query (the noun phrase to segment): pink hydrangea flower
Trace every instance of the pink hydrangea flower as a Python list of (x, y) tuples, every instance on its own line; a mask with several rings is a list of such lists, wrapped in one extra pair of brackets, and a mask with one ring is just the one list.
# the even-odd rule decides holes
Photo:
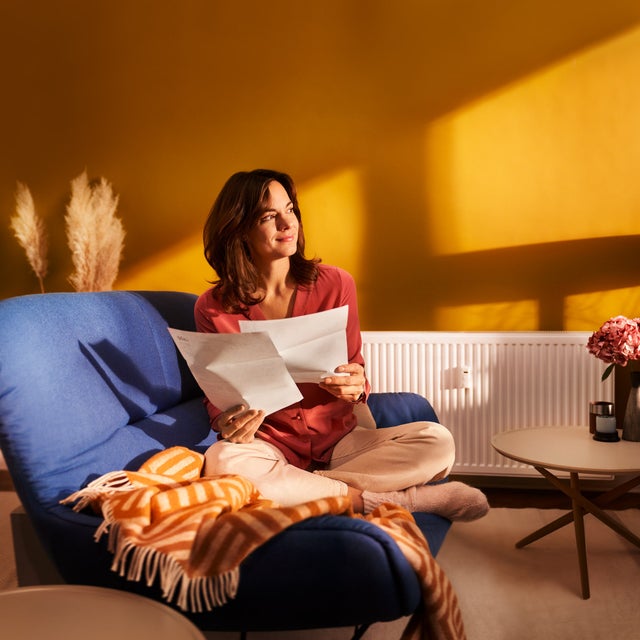
[(587, 343), (588, 351), (611, 366), (607, 368), (603, 376), (603, 380), (610, 374), (614, 364), (626, 366), (629, 361), (640, 360), (640, 318), (630, 319), (620, 315), (607, 320), (599, 329), (590, 336)]

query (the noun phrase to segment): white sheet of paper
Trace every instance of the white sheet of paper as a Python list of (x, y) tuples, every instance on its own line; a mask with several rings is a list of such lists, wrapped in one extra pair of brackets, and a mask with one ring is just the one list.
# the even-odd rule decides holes
[(248, 408), (263, 409), (267, 415), (301, 400), (302, 396), (287, 370), (285, 363), (267, 333), (239, 334), (226, 334), (191, 332), (169, 328), (169, 332), (203, 392), (216, 407), (225, 410), (239, 404), (245, 404)]
[(267, 332), (285, 363), (292, 378), (299, 383), (309, 382), (318, 383), (322, 378), (333, 374), (335, 368), (348, 362), (348, 353), (346, 335), (346, 330), (348, 315), (348, 305), (337, 308), (297, 317), (277, 320), (249, 321), (239, 321), (241, 333)]

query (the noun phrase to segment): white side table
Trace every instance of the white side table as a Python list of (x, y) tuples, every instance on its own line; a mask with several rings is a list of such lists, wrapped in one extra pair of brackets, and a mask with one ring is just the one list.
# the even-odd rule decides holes
[[(590, 595), (583, 516), (589, 512), (636, 546), (640, 547), (640, 538), (605, 512), (602, 508), (640, 484), (640, 443), (621, 440), (617, 442), (601, 442), (593, 440), (588, 427), (535, 427), (499, 433), (492, 438), (492, 446), (501, 454), (511, 459), (531, 465), (553, 485), (571, 498), (573, 510), (515, 543), (517, 548), (521, 548), (568, 524), (573, 521), (580, 569), (582, 598), (588, 599)], [(635, 476), (592, 500), (581, 494), (579, 473), (594, 475), (630, 475)], [(570, 479), (568, 484), (549, 470), (569, 472)]]
[(87, 586), (65, 585), (52, 585), (20, 588), (0, 593), (0, 626), (3, 638), (20, 639), (40, 638), (48, 640), (76, 640), (89, 638), (96, 640), (205, 640), (205, 636), (191, 621), (170, 607), (145, 597), (119, 590)]

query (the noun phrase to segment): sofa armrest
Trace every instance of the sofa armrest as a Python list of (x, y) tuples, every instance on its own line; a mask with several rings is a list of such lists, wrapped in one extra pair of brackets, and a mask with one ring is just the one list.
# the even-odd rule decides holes
[(378, 428), (382, 428), (420, 421), (439, 422), (437, 415), (429, 401), (420, 394), (409, 392), (387, 392), (383, 393), (371, 393), (368, 399), (368, 405)]

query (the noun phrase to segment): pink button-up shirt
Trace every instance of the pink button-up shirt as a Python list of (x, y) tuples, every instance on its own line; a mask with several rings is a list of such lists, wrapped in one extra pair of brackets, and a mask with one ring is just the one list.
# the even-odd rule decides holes
[[(336, 443), (356, 426), (352, 403), (337, 398), (315, 384), (302, 383), (298, 386), (303, 397), (301, 401), (268, 415), (255, 436), (276, 445), (291, 464), (307, 469), (312, 463), (327, 462)], [(320, 264), (318, 278), (314, 284), (308, 287), (298, 286), (292, 312), (293, 317), (304, 315), (348, 305), (347, 340), (349, 362), (356, 362), (364, 366), (364, 362), (361, 352), (362, 342), (358, 314), (355, 282), (349, 273), (339, 268)], [(209, 289), (198, 298), (195, 308), (195, 320), (197, 329), (202, 332), (239, 333), (239, 320), (266, 320), (258, 305), (253, 305), (246, 313), (230, 314), (225, 312), (214, 293), (214, 289)], [(205, 399), (212, 426), (222, 410)], [(367, 381), (365, 391), (368, 395), (370, 387)]]

